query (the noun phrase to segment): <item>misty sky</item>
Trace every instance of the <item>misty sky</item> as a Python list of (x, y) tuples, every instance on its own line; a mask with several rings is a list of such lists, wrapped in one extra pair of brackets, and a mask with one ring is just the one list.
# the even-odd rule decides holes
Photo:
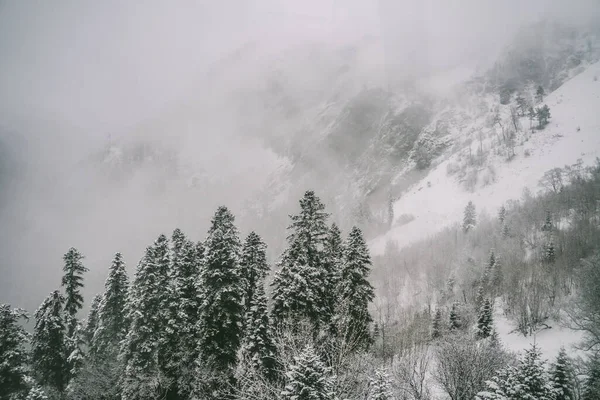
[[(185, 211), (192, 208), (208, 218), (217, 204), (229, 204), (238, 183), (248, 193), (267, 177), (259, 175), (278, 162), (272, 152), (247, 139), (246, 116), (226, 112), (227, 96), (242, 86), (251, 88), (263, 82), (258, 69), (268, 67), (278, 56), (305, 44), (316, 43), (330, 49), (354, 44), (366, 37), (374, 38), (379, 50), (369, 53), (367, 63), (382, 75), (379, 81), (429, 78), (456, 69), (474, 69), (488, 64), (522, 24), (557, 15), (570, 22), (585, 22), (599, 13), (596, 0), (561, 1), (557, 0), (505, 1), (491, 0), (429, 1), (368, 0), (238, 1), (0, 1), (0, 143), (3, 155), (0, 206), (0, 301), (32, 309), (58, 284), (62, 255), (71, 245), (82, 249), (94, 280), (91, 290), (100, 290), (108, 262), (115, 251), (124, 251), (131, 273), (144, 246), (162, 231), (167, 233), (180, 224), (200, 235), (207, 229), (185, 217)], [(78, 166), (109, 140), (149, 135), (156, 121), (171, 129), (160, 130), (163, 142), (175, 137), (173, 149), (191, 158), (221, 183), (208, 200), (204, 197), (181, 199), (187, 192), (156, 198), (133, 184), (104, 191), (104, 180)], [(251, 48), (258, 60), (236, 66), (236, 74), (227, 76), (227, 82), (213, 82), (211, 72), (236, 51)], [(299, 82), (306, 82), (301, 61), (293, 76)], [(194, 131), (182, 140), (181, 130)]]

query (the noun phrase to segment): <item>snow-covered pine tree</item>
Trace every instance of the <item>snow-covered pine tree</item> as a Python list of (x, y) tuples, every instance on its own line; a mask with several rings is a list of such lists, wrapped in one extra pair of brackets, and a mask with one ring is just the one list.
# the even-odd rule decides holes
[(373, 341), (370, 331), (370, 325), (373, 321), (372, 317), (369, 312), (369, 305), (373, 300), (375, 296), (373, 287), (368, 280), (370, 272), (371, 261), (369, 251), (361, 231), (358, 227), (352, 227), (344, 247), (344, 261), (341, 272), (340, 279), (336, 292), (343, 306), (340, 311), (344, 315), (340, 316), (344, 325), (343, 329), (348, 343), (352, 343), (359, 347), (368, 347)]
[(74, 248), (70, 248), (63, 257), (64, 262), (62, 283), (65, 293), (65, 313), (67, 332), (67, 337), (72, 337), (77, 327), (78, 321), (76, 317), (77, 312), (82, 308), (83, 302), (83, 297), (80, 290), (83, 286), (83, 274), (89, 270), (83, 266), (82, 260), (84, 257)]
[(485, 297), (485, 291), (483, 285), (480, 285), (477, 290), (476, 296), (475, 299), (475, 304), (476, 310), (480, 310), (484, 303)]
[(29, 342), (29, 336), (20, 322), (21, 319), (28, 320), (29, 318), (26, 312), (20, 309), (13, 309), (7, 304), (0, 304), (0, 399), (12, 399), (26, 392), (27, 387), (26, 380), (28, 354), (26, 346)]
[(100, 303), (102, 299), (102, 295), (98, 294), (93, 298), (88, 316), (85, 322), (84, 337), (87, 345), (90, 347), (96, 330), (98, 326), (98, 315)]
[(551, 383), (549, 379), (548, 374), (545, 368), (545, 363), (543, 359), (542, 361), (540, 348), (533, 344), (531, 348), (525, 351), (525, 355), (521, 359), (517, 371), (517, 379), (519, 383), (520, 395), (519, 399), (530, 400), (553, 400), (554, 396)]
[(269, 317), (267, 309), (267, 300), (264, 288), (264, 280), (259, 280), (256, 284), (252, 298), (252, 301), (246, 313), (245, 332), (242, 344), (242, 356), (246, 365), (248, 365), (267, 379), (272, 382), (278, 378), (277, 349), (274, 343), (269, 321)]
[(97, 327), (94, 333), (90, 348), (90, 354), (102, 354), (110, 358), (115, 359), (119, 351), (120, 342), (125, 338), (128, 328), (128, 321), (126, 317), (126, 308), (129, 286), (129, 282), (126, 270), (126, 266), (123, 260), (121, 253), (116, 253), (112, 262), (104, 287), (104, 292), (98, 308)]
[(539, 103), (543, 102), (544, 97), (545, 93), (544, 89), (541, 85), (537, 88), (535, 97), (537, 102)]
[(496, 257), (494, 251), (494, 249), (491, 249), (490, 252), (489, 260), (484, 269), (482, 286), (485, 288), (489, 288), (491, 286), (493, 270), (496, 262)]
[(191, 241), (185, 240), (179, 251), (176, 261), (172, 267), (172, 297), (171, 302), (172, 312), (169, 330), (171, 332), (170, 339), (172, 357), (170, 360), (172, 372), (176, 375), (177, 385), (176, 391), (181, 398), (188, 398), (192, 387), (190, 376), (193, 372), (198, 350), (197, 346), (198, 336), (197, 327), (201, 304), (201, 300), (199, 292), (198, 279), (200, 273), (203, 254), (197, 254), (197, 250), (204, 251)]
[(170, 386), (171, 382), (164, 382), (160, 369), (160, 360), (164, 360), (167, 355), (159, 354), (160, 345), (164, 342), (164, 337), (168, 321), (169, 279), (168, 273), (169, 267), (169, 255), (168, 240), (165, 235), (160, 235), (153, 245), (148, 247), (142, 259), (138, 264), (133, 284), (130, 291), (127, 308), (127, 319), (131, 325), (122, 344), (120, 357), (125, 367), (122, 383), (122, 399), (126, 400), (155, 398), (163, 393)]
[(466, 232), (470, 231), (472, 229), (476, 226), (476, 209), (474, 203), (470, 200), (465, 208), (463, 220), (463, 231)]
[(550, 232), (552, 231), (554, 226), (552, 220), (552, 215), (550, 210), (547, 210), (546, 212), (546, 216), (544, 224), (542, 226), (541, 230), (544, 232)]
[(323, 293), (326, 300), (326, 318), (329, 322), (333, 320), (336, 311), (338, 300), (337, 290), (341, 277), (344, 260), (344, 247), (340, 230), (334, 222), (330, 227), (324, 246), (324, 254), (325, 260), (323, 264), (325, 268), (324, 287)]
[(524, 97), (520, 94), (518, 94), (516, 98), (517, 108), (519, 110), (519, 114), (521, 117), (525, 116), (525, 114), (527, 110), (527, 106), (528, 106), (527, 102)]
[(325, 275), (325, 271), (323, 267), (324, 257), (324, 248), (328, 230), (326, 222), (328, 215), (324, 210), (325, 206), (313, 191), (307, 191), (300, 201), (301, 210), (299, 214), (291, 216), (292, 223), (289, 228), (291, 232), (287, 239), (288, 247), (285, 251), (279, 264), (279, 270), (274, 277), (272, 295), (273, 303), (272, 316), (276, 325), (287, 323), (291, 326), (306, 318), (311, 322), (316, 333), (325, 318), (326, 297), (323, 292)]
[(581, 400), (595, 400), (600, 398), (600, 353), (596, 351), (591, 355), (590, 359), (586, 362), (585, 372), (586, 378), (584, 382), (583, 389), (581, 396)]
[(173, 232), (171, 237), (171, 241), (170, 254), (172, 264), (176, 263), (180, 256), (181, 251), (187, 239), (184, 233), (177, 227)]
[(64, 391), (68, 383), (69, 369), (67, 361), (67, 355), (65, 331), (65, 326), (63, 314), (63, 307), (66, 299), (61, 295), (59, 291), (54, 291), (46, 298), (35, 313), (36, 320), (31, 343), (31, 361), (33, 372), (37, 380), (40, 384), (48, 386), (61, 393)]
[(477, 325), (477, 336), (480, 338), (486, 338), (490, 336), (492, 332), (493, 328), (492, 311), (492, 305), (489, 299), (485, 299), (481, 308), (479, 314)]
[(520, 384), (517, 379), (518, 374), (516, 367), (509, 366), (496, 372), (496, 375), (486, 382), (486, 390), (479, 392), (475, 399), (478, 400), (513, 400), (520, 399), (519, 394), (520, 396)]
[(393, 400), (394, 398), (392, 387), (392, 382), (390, 378), (389, 374), (386, 368), (378, 368), (374, 371), (374, 375), (369, 379), (369, 390), (367, 400)]
[(496, 257), (494, 265), (492, 271), (491, 284), (496, 294), (500, 292), (503, 284), (504, 278), (502, 263), (499, 257)]
[(288, 369), (286, 376), (286, 385), (281, 394), (283, 399), (292, 400), (334, 400), (333, 385), (333, 378), (331, 374), (330, 369), (326, 367), (315, 352), (312, 346), (308, 345), (297, 357), (294, 357), (294, 363)]
[(432, 323), (431, 338), (434, 339), (441, 337), (442, 333), (442, 317), (441, 308), (438, 306), (435, 313)]
[(244, 311), (246, 314), (249, 310), (254, 298), (254, 292), (257, 286), (267, 275), (269, 268), (267, 262), (266, 251), (267, 247), (259, 235), (253, 231), (247, 237), (243, 245), (242, 256), (240, 262), (240, 273), (244, 289)]
[(561, 347), (555, 362), (551, 366), (551, 384), (553, 388), (554, 396), (554, 400), (575, 400), (574, 377), (570, 361), (567, 355), (564, 347)]
[(461, 328), (461, 321), (458, 307), (458, 303), (454, 302), (452, 305), (449, 316), (449, 329), (452, 331), (457, 330)]
[(546, 264), (553, 264), (556, 260), (556, 252), (553, 240), (550, 237), (550, 240), (544, 245), (543, 250), (542, 261)]
[(40, 386), (34, 384), (30, 389), (25, 400), (49, 400), (48, 396), (46, 394)]
[[(212, 219), (205, 246), (204, 264), (200, 278), (203, 286), (202, 301), (198, 323), (198, 363), (215, 371), (214, 377), (218, 375), (232, 381), (242, 334), (243, 316), (243, 290), (239, 267), (241, 245), (233, 215), (226, 207), (220, 206)], [(200, 382), (208, 385), (214, 389), (226, 389), (227, 384), (216, 382)], [(221, 392), (219, 396), (226, 396)]]
[(505, 223), (502, 228), (502, 237), (506, 239), (507, 238), (510, 236), (510, 229), (508, 225), (508, 224)]
[(499, 210), (498, 214), (498, 218), (500, 222), (500, 224), (504, 224), (506, 217), (507, 212), (505, 207), (506, 206), (502, 205)]

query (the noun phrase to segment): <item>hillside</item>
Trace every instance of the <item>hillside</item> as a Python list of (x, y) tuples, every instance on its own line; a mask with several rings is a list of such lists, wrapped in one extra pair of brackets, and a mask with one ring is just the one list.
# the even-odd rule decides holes
[[(461, 221), (464, 208), (468, 201), (472, 200), (480, 212), (495, 214), (500, 205), (510, 199), (518, 199), (526, 188), (535, 193), (539, 189), (538, 183), (546, 171), (556, 167), (573, 164), (580, 158), (587, 166), (600, 156), (600, 122), (597, 117), (597, 111), (600, 107), (600, 63), (596, 63), (568, 81), (544, 100), (551, 110), (552, 117), (548, 126), (541, 131), (521, 132), (519, 143), (515, 145), (515, 156), (508, 161), (505, 155), (490, 154), (486, 165), (479, 167), (479, 179), (472, 191), (466, 190), (463, 183), (449, 172), (467, 162), (465, 150), (451, 155), (433, 168), (424, 178), (404, 192), (394, 204), (394, 226), (385, 234), (371, 241), (371, 249), (379, 255), (389, 240), (402, 246), (427, 237), (454, 223)], [(484, 152), (493, 152), (494, 133), (489, 129), (485, 133)], [(415, 217), (411, 222), (401, 225), (400, 221), (403, 214)], [(522, 130), (528, 131), (529, 122), (526, 117), (519, 120)], [(476, 153), (479, 141), (470, 145)]]

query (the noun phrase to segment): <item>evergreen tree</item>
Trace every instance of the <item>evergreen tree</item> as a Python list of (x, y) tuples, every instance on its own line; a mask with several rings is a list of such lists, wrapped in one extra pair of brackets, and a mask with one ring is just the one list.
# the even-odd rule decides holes
[(102, 297), (99, 293), (93, 298), (88, 317), (86, 320), (86, 323), (84, 333), (85, 340), (89, 347), (91, 345), (94, 334), (98, 326), (98, 313)]
[(501, 292), (502, 284), (503, 286), (504, 277), (502, 264), (500, 258), (497, 257), (494, 264), (492, 271), (492, 273), (491, 282), (495, 293)]
[(46, 385), (60, 392), (64, 391), (68, 382), (69, 367), (67, 361), (65, 329), (63, 314), (63, 306), (66, 300), (58, 291), (54, 291), (44, 301), (35, 313), (35, 317), (36, 321), (32, 338), (31, 359), (33, 371), (37, 379), (42, 385)]
[(461, 322), (458, 307), (458, 305), (455, 301), (452, 306), (449, 317), (449, 328), (451, 331), (460, 329), (461, 327)]
[(537, 87), (536, 94), (536, 101), (539, 103), (543, 102), (545, 92), (542, 86), (541, 85)]
[(480, 310), (477, 325), (477, 336), (480, 338), (486, 338), (490, 336), (493, 330), (492, 307), (491, 303), (489, 299), (485, 299), (485, 300)]
[(581, 400), (595, 400), (600, 398), (600, 353), (594, 352), (591, 356), (586, 365), (585, 371), (586, 377), (583, 387), (583, 391), (581, 395)]
[(254, 297), (254, 291), (259, 283), (266, 277), (269, 269), (267, 262), (266, 251), (267, 247), (258, 234), (251, 232), (247, 237), (244, 243), (242, 251), (242, 255), (240, 263), (240, 273), (244, 287), (244, 311), (248, 312), (253, 301)]
[(125, 339), (128, 327), (128, 321), (126, 317), (126, 308), (129, 286), (129, 282), (126, 270), (126, 266), (123, 260), (121, 253), (116, 253), (112, 262), (104, 287), (105, 289), (98, 307), (97, 327), (91, 342), (90, 352), (93, 354), (102, 354), (115, 358), (119, 351), (120, 342)]
[(525, 350), (525, 355), (520, 361), (518, 369), (518, 378), (521, 395), (520, 399), (530, 400), (553, 400), (553, 394), (551, 385), (549, 381), (548, 375), (545, 369), (545, 364), (541, 357), (541, 351), (535, 344), (530, 349)]
[(333, 385), (333, 379), (329, 369), (321, 361), (311, 346), (307, 346), (297, 357), (294, 357), (294, 363), (290, 366), (286, 375), (287, 380), (285, 388), (282, 392), (283, 399), (294, 400), (334, 400)]
[(263, 281), (258, 281), (256, 285), (250, 306), (246, 314), (246, 330), (242, 346), (242, 356), (246, 363), (270, 381), (275, 381), (277, 377), (277, 360), (276, 356), (277, 350), (273, 340), (267, 309), (267, 299), (265, 294)]
[(544, 263), (549, 264), (553, 264), (556, 260), (556, 253), (554, 244), (552, 240), (549, 241), (549, 242), (544, 245), (542, 260)]
[(172, 356), (169, 360), (169, 370), (173, 380), (177, 380), (177, 385), (175, 389), (181, 398), (188, 398), (192, 383), (189, 376), (192, 372), (198, 355), (197, 343), (198, 339), (198, 324), (201, 302), (198, 281), (202, 265), (203, 254), (198, 254), (198, 250), (203, 253), (203, 247), (186, 239), (179, 251), (176, 262), (172, 268), (172, 279), (171, 318), (167, 332), (169, 333), (168, 340)]
[(15, 398), (26, 391), (27, 387), (26, 382), (26, 365), (28, 356), (26, 346), (29, 341), (29, 335), (20, 323), (21, 319), (28, 320), (28, 316), (25, 311), (18, 309), (12, 309), (8, 304), (0, 304), (0, 399), (10, 399)]
[(554, 400), (575, 400), (574, 379), (572, 368), (564, 347), (563, 346), (560, 350), (555, 362), (551, 367), (551, 380), (555, 397)]
[(442, 328), (441, 323), (442, 318), (441, 309), (442, 308), (438, 307), (434, 316), (434, 318), (432, 324), (432, 330), (431, 335), (432, 339), (436, 339), (440, 337), (441, 337), (442, 334), (441, 329)]
[(45, 393), (42, 388), (37, 385), (34, 385), (29, 391), (25, 400), (49, 400), (48, 396)]
[(518, 94), (516, 98), (517, 107), (519, 111), (519, 115), (523, 117), (525, 114), (527, 110), (527, 105), (528, 107), (527, 101), (520, 95), (522, 94)]
[(373, 320), (368, 309), (375, 296), (373, 287), (368, 280), (371, 262), (369, 251), (360, 229), (353, 226), (346, 242), (344, 256), (344, 260), (337, 292), (342, 304), (341, 316), (347, 341), (361, 347), (371, 345), (372, 339), (369, 327)]
[(480, 285), (477, 290), (475, 301), (475, 306), (477, 310), (480, 310), (484, 303), (485, 297), (485, 293), (483, 285)]
[(498, 213), (498, 218), (501, 224), (504, 224), (506, 217), (507, 212), (505, 207), (506, 206), (502, 205)]
[(503, 225), (502, 232), (502, 237), (504, 238), (508, 238), (510, 235), (510, 231), (509, 227), (506, 223)]
[(340, 282), (344, 260), (344, 247), (342, 242), (341, 233), (337, 225), (333, 223), (330, 228), (324, 246), (324, 252), (325, 260), (324, 265), (325, 269), (324, 284), (325, 285), (323, 293), (326, 297), (326, 320), (332, 321), (338, 304), (338, 297), (336, 290)]
[[(199, 363), (207, 364), (218, 374), (232, 381), (242, 334), (243, 314), (243, 290), (239, 265), (241, 245), (237, 229), (234, 224), (234, 217), (226, 207), (220, 206), (214, 216), (205, 243), (205, 253), (201, 279), (203, 286), (202, 304), (198, 322), (198, 337)], [(215, 386), (215, 382), (208, 382), (208, 386)], [(225, 396), (222, 392), (219, 396)]]
[(160, 369), (168, 355), (160, 353), (161, 346), (164, 342), (166, 328), (169, 318), (168, 308), (169, 302), (169, 255), (168, 240), (165, 235), (160, 235), (153, 245), (148, 247), (142, 259), (138, 264), (134, 281), (128, 301), (126, 318), (131, 323), (125, 338), (122, 343), (121, 358), (125, 366), (125, 371), (122, 382), (122, 400), (154, 398), (163, 394), (168, 388), (171, 382), (164, 382)]
[(466, 207), (465, 206), (463, 221), (463, 228), (464, 232), (467, 232), (472, 229), (476, 226), (476, 210), (475, 206), (472, 201), (469, 201)]
[(548, 121), (551, 117), (549, 106), (545, 105), (543, 107), (539, 108), (536, 109), (536, 117), (538, 120), (538, 129), (542, 129), (544, 127), (548, 124)]
[(394, 396), (392, 390), (392, 383), (386, 368), (379, 368), (374, 371), (374, 376), (370, 378), (369, 387), (369, 393), (367, 399), (370, 400), (393, 400)]
[(544, 223), (541, 229), (544, 232), (551, 232), (553, 229), (552, 215), (549, 209), (546, 212), (546, 218)]
[(274, 322), (279, 325), (285, 322), (293, 326), (299, 321), (305, 318), (311, 322), (316, 332), (326, 317), (327, 296), (323, 293), (325, 287), (324, 250), (328, 229), (326, 222), (328, 214), (324, 212), (325, 206), (313, 191), (307, 191), (300, 201), (301, 214), (291, 216), (292, 222), (289, 228), (292, 232), (287, 238), (288, 247), (285, 251), (279, 264), (280, 269), (276, 274), (273, 284), (274, 288), (272, 293), (273, 303), (272, 313)]
[(65, 307), (67, 331), (67, 337), (72, 337), (77, 327), (78, 322), (76, 316), (77, 312), (82, 308), (83, 302), (83, 297), (80, 290), (83, 286), (83, 274), (89, 270), (83, 266), (81, 261), (84, 257), (74, 248), (70, 248), (63, 258), (64, 262), (63, 272), (65, 273), (62, 279), (62, 285), (65, 289)]

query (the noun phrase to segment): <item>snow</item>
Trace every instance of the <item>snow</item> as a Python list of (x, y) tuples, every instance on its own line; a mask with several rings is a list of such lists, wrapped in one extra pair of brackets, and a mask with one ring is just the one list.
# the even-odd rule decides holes
[[(394, 205), (394, 215), (411, 214), (416, 218), (410, 223), (394, 226), (386, 233), (372, 240), (369, 245), (374, 255), (383, 254), (387, 241), (394, 241), (401, 247), (432, 235), (450, 225), (461, 221), (465, 205), (471, 200), (475, 203), (478, 215), (484, 212), (494, 215), (502, 204), (508, 200), (520, 198), (524, 189), (528, 188), (534, 193), (539, 190), (538, 182), (545, 172), (553, 168), (574, 164), (578, 159), (582, 159), (584, 165), (591, 165), (600, 154), (600, 120), (597, 113), (600, 108), (600, 80), (595, 79), (600, 76), (600, 63), (595, 63), (563, 85), (545, 98), (543, 104), (547, 104), (551, 111), (550, 123), (544, 130), (534, 132), (528, 141), (515, 147), (516, 156), (510, 162), (500, 157), (492, 158), (491, 163), (496, 172), (496, 178), (494, 182), (479, 188), (473, 193), (467, 192), (453, 176), (448, 176), (447, 169), (448, 164), (457, 162), (459, 155), (454, 154), (433, 168), (427, 176), (407, 190)], [(524, 130), (529, 126), (529, 121), (524, 117), (521, 122)], [(524, 155), (527, 149), (530, 155)]]
[(543, 358), (551, 362), (556, 358), (561, 347), (565, 347), (569, 357), (574, 358), (583, 354), (581, 351), (576, 348), (577, 344), (581, 342), (583, 338), (583, 333), (571, 329), (557, 321), (551, 321), (547, 322), (548, 328), (542, 328), (531, 336), (525, 336), (517, 331), (514, 322), (509, 320), (503, 313), (501, 307), (496, 306), (494, 312), (494, 325), (503, 347), (512, 352), (522, 352), (530, 347), (534, 343), (539, 347), (543, 355)]

